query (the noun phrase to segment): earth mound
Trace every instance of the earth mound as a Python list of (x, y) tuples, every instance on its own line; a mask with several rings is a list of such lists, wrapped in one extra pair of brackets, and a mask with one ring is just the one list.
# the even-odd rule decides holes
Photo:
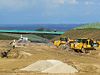
[(45, 73), (73, 73), (78, 72), (78, 70), (71, 66), (58, 60), (42, 60), (38, 61), (22, 69), (19, 70), (24, 71), (39, 71)]

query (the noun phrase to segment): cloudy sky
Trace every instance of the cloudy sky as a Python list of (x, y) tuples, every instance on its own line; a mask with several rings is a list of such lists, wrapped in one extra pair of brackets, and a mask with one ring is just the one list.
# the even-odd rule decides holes
[(29, 24), (40, 23), (38, 24), (43, 23), (44, 25), (44, 23), (48, 24), (59, 23), (57, 24), (62, 23), (72, 24), (79, 23), (87, 23), (96, 22), (100, 22), (100, 0), (0, 0), (0, 24)]

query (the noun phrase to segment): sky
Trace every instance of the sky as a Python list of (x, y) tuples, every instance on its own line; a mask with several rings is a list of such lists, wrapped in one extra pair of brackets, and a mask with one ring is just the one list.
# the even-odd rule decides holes
[(0, 0), (0, 24), (72, 24), (89, 23), (100, 22), (100, 0)]

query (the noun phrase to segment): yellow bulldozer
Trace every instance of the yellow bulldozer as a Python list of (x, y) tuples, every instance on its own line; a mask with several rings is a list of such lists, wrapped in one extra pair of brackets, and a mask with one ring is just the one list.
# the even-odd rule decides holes
[(94, 41), (92, 39), (82, 38), (80, 39), (76, 39), (74, 43), (70, 43), (70, 48), (78, 52), (86, 53), (90, 51), (91, 50), (95, 50), (94, 45), (93, 47)]

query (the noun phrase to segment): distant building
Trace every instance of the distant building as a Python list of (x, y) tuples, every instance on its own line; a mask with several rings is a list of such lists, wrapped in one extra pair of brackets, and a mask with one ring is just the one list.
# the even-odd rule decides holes
[(29, 42), (28, 37), (24, 37), (21, 35), (18, 41), (18, 43), (28, 43)]

